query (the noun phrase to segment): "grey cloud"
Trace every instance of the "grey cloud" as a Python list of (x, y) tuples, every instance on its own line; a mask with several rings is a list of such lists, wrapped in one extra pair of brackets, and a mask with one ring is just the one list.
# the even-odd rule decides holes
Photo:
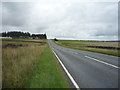
[(100, 26), (101, 27), (96, 28), (96, 30), (93, 34), (93, 36), (112, 36), (110, 37), (114, 36), (118, 36), (118, 28), (116, 23), (112, 24), (114, 23), (107, 23), (106, 25), (106, 23)]
[(119, 41), (120, 39), (120, 2), (119, 0), (118, 7), (118, 31)]
[(2, 32), (2, 4), (0, 2), (0, 32)]
[(63, 1), (62, 3), (61, 1), (49, 3), (42, 1), (39, 3), (3, 3), (3, 29), (6, 28), (6, 30), (9, 29), (20, 29), (24, 31), (28, 31), (32, 33), (47, 33), (49, 39), (50, 38), (55, 38), (53, 37), (60, 38), (64, 38), (83, 39), (117, 39), (118, 27), (117, 23), (118, 17), (117, 7), (117, 3), (111, 2), (105, 2), (89, 3), (71, 2), (67, 2), (67, 3)]
[(104, 31), (100, 32), (100, 31), (96, 33), (95, 36), (117, 36), (118, 33), (113, 31), (109, 31), (109, 33), (105, 31), (104, 33)]
[(35, 30), (40, 31), (38, 30), (42, 31), (48, 28), (47, 26), (42, 26), (44, 27), (40, 26), (42, 27), (36, 27), (38, 28)]
[(105, 23), (110, 22), (115, 22), (117, 18), (117, 15), (119, 14), (116, 14), (117, 10), (118, 6), (117, 8), (117, 3), (113, 2), (103, 2), (105, 3), (101, 2), (97, 3), (99, 2), (95, 3), (72, 3), (69, 9), (68, 10), (68, 16), (70, 16), (73, 20), (80, 21), (82, 23), (87, 23), (85, 22), (89, 23), (102, 22), (107, 22)]
[(2, 12), (3, 10), (2, 17), (2, 25), (6, 25), (17, 26), (21, 26), (25, 24), (26, 24), (26, 20), (28, 19), (27, 16), (28, 18), (29, 4), (30, 3), (20, 3), (16, 2), (12, 3), (8, 2), (4, 2), (3, 4), (2, 2)]

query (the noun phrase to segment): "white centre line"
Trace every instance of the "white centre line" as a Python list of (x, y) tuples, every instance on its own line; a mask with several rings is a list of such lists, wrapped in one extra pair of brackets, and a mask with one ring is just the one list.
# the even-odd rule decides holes
[(54, 51), (52, 50), (55, 55), (57, 58), (59, 62), (65, 71), (68, 76), (75, 87), (76, 88), (78, 89), (76, 90), (80, 90), (80, 88), (76, 82), (68, 71), (62, 62)]
[(85, 57), (93, 60), (107, 65), (111, 66), (115, 68), (119, 68), (119, 67), (108, 63), (94, 58), (87, 56), (85, 56)]

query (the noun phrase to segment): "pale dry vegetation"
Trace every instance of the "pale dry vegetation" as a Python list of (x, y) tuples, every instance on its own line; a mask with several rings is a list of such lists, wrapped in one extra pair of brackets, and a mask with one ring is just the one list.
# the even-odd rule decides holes
[(74, 40), (60, 40), (54, 43), (56, 43), (56, 44), (70, 48), (83, 50), (88, 51), (90, 51), (100, 53), (111, 55), (116, 56), (120, 56), (119, 54), (120, 50), (119, 45), (118, 46), (119, 42), (115, 41), (84, 41), (80, 40), (82, 41)]
[(46, 45), (28, 45), (28, 46), (13, 48), (9, 47), (5, 48), (2, 49), (2, 72), (3, 70), (2, 75), (2, 82), (3, 88), (6, 87), (12, 88), (12, 87), (16, 88), (14, 87), (22, 87), (20, 88), (24, 87), (29, 80), (28, 79), (32, 74), (33, 71), (35, 67), (37, 62), (38, 62), (38, 58), (39, 58), (41, 54), (44, 50), (46, 47)]
[(63, 71), (61, 69), (54, 55), (49, 47), (47, 43), (47, 40), (41, 40), (31, 39), (29, 43), (29, 41), (26, 42), (25, 40), (19, 41), (19, 42), (13, 39), (10, 41), (11, 40), (7, 41), (7, 40), (2, 42), (2, 80), (2, 87), (5, 88), (70, 88), (69, 83), (68, 83)]
[(61, 40), (61, 42), (71, 44), (72, 45), (73, 44), (77, 46), (107, 46), (114, 47), (118, 47), (119, 42), (115, 41), (117, 42), (111, 41), (70, 41), (72, 40), (68, 41), (69, 40), (65, 41), (67, 40)]

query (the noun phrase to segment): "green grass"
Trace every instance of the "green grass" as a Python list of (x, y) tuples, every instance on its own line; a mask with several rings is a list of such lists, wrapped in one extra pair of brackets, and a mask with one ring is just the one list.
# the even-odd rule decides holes
[[(57, 41), (54, 41), (55, 43), (61, 46), (69, 48), (82, 50), (87, 51), (95, 52), (104, 54), (116, 56), (120, 56), (118, 53), (120, 52), (117, 50), (102, 49), (98, 48), (94, 48), (84, 47), (85, 46), (95, 46), (99, 45), (106, 46), (110, 46), (110, 44), (108, 43), (111, 43), (111, 42), (105, 42), (103, 45), (103, 42), (99, 41), (94, 41), (96, 42), (92, 41), (80, 41), (74, 40), (76, 41), (70, 40), (61, 40)], [(112, 42), (112, 44), (113, 45), (117, 47), (117, 43), (115, 42), (115, 44), (113, 44), (114, 42)]]
[(54, 55), (50, 49), (51, 48), (47, 47), (41, 57), (39, 57), (39, 60), (38, 65), (34, 73), (34, 75), (30, 81), (31, 82), (29, 86), (31, 88), (70, 88), (70, 87), (65, 76), (64, 75), (63, 71), (62, 71), (60, 66)]
[(2, 43), (7, 44), (20, 44), (33, 45), (45, 45), (47, 43), (45, 42), (38, 43), (32, 42), (26, 42), (18, 41), (20, 42), (12, 41), (2, 41)]
[(26, 46), (10, 47), (2, 48), (2, 87), (5, 88), (70, 88), (69, 84), (67, 80), (68, 80), (64, 74), (64, 73), (61, 68), (60, 65), (56, 59), (50, 48), (49, 48), (47, 43), (41, 44), (42, 43), (38, 43), (24, 42), (6, 41), (1, 42), (4, 44), (11, 43), (16, 43), (27, 44), (25, 43), (29, 44)]
[(46, 46), (44, 45), (39, 46), (37, 45), (31, 45), (27, 46), (14, 48), (9, 47), (5, 48), (2, 49), (2, 84), (3, 88), (21, 88), (25, 87), (25, 86), (28, 82), (29, 78), (31, 78), (33, 72), (36, 66), (38, 59), (38, 57), (41, 57), (41, 55), (44, 50)]
[(76, 43), (64, 42), (65, 43), (61, 42), (61, 44), (68, 46), (88, 46), (88, 44), (80, 43), (82, 44)]
[[(1, 39), (3, 40), (2, 43), (5, 44), (9, 44), (7, 43), (12, 44), (21, 44), (34, 45), (32, 44), (39, 45), (45, 45), (47, 41), (47, 40), (33, 39)], [(25, 41), (25, 42), (24, 43), (24, 41)], [(38, 42), (39, 42), (39, 43), (38, 44)]]

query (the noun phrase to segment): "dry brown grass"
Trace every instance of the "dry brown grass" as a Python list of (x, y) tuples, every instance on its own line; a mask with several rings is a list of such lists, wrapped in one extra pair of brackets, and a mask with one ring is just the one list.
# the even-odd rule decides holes
[(120, 57), (119, 53), (120, 51), (120, 50), (114, 49), (100, 48), (95, 48), (85, 47), (88, 46), (96, 46), (111, 47), (119, 47), (118, 43), (120, 42), (105, 41), (81, 41), (67, 40), (60, 40), (57, 42), (55, 42), (56, 44), (67, 47), (75, 49), (79, 49), (82, 50), (95, 52), (100, 53), (111, 55), (115, 56), (119, 56)]
[(48, 40), (40, 39), (29, 39), (26, 41), (36, 41), (43, 42)]
[(118, 43), (120, 42), (116, 42), (106, 41), (66, 41), (70, 43), (83, 44), (81, 45), (85, 44), (91, 46), (107, 46), (114, 47), (118, 47)]
[(2, 77), (2, 81), (3, 87), (10, 87), (8, 88), (12, 87), (10, 88), (15, 87), (13, 88), (18, 87), (22, 87), (20, 88), (24, 87), (24, 86), (27, 82), (29, 80), (27, 80), (32, 74), (33, 69), (34, 69), (37, 62), (41, 54), (44, 50), (46, 47), (46, 45), (40, 45), (42, 46), (38, 45), (40, 46), (36, 45), (27, 45), (29, 46), (14, 48), (9, 47), (7, 48), (3, 48), (2, 51), (2, 70), (3, 68)]
[(1, 43), (2, 45), (2, 40), (0, 38), (0, 88), (2, 88), (2, 48)]
[(91, 46), (109, 46), (114, 47), (118, 47), (118, 42), (84, 42), (84, 44), (87, 44)]

